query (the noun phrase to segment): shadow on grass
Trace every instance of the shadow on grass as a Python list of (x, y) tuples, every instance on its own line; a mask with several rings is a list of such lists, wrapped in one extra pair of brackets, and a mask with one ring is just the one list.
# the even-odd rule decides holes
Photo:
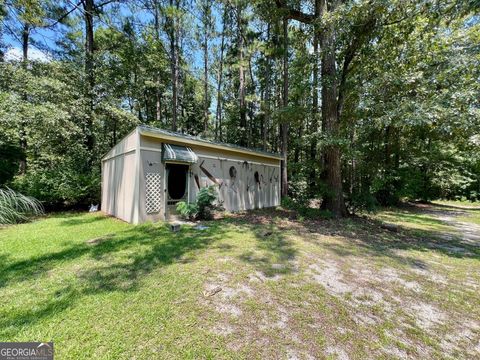
[(69, 285), (60, 291), (58, 291), (47, 301), (41, 304), (40, 306), (30, 307), (27, 310), (10, 312), (0, 318), (0, 327), (2, 335), (6, 338), (13, 336), (20, 331), (21, 327), (28, 326), (35, 323), (40, 322), (51, 317), (71, 307), (78, 299), (78, 292)]
[[(398, 232), (393, 232), (382, 228), (383, 222), (376, 220), (355, 217), (338, 220), (296, 221), (289, 223), (295, 227), (295, 231), (303, 232), (303, 240), (313, 242), (343, 257), (387, 257), (399, 263), (418, 269), (425, 269), (429, 266), (422, 260), (398, 251), (399, 250), (413, 250), (425, 252), (434, 251), (450, 257), (480, 260), (480, 247), (463, 242), (460, 234), (456, 235), (438, 230), (438, 226), (449, 226), (444, 221), (429, 217), (434, 210), (430, 207), (423, 209), (412, 206), (411, 212), (407, 212), (410, 207), (401, 209), (400, 217), (410, 222), (429, 224), (435, 229), (411, 229), (405, 226), (397, 226)], [(277, 253), (284, 263), (288, 263), (288, 259), (295, 256), (295, 250), (282, 232), (277, 230), (277, 235), (265, 243), (261, 235), (267, 224), (271, 227), (283, 220), (291, 221), (292, 215), (272, 210), (259, 212), (261, 220), (256, 223), (263, 225), (263, 230), (253, 230), (256, 234), (259, 241), (257, 247), (259, 249), (274, 245), (270, 249), (273, 253)], [(244, 261), (255, 262), (268, 274), (272, 261), (268, 258), (255, 258), (252, 252), (248, 252), (242, 256)], [(342, 237), (344, 241), (323, 243), (317, 237), (308, 235), (312, 233), (327, 236), (336, 236)], [(252, 214), (246, 214), (244, 218), (236, 219), (243, 224), (252, 224)], [(288, 231), (288, 225), (279, 227)]]
[(364, 256), (385, 256), (415, 268), (426, 268), (427, 266), (423, 261), (415, 258), (404, 255), (399, 255), (398, 250), (414, 250), (424, 252), (434, 251), (450, 257), (472, 259), (480, 260), (480, 247), (465, 243), (461, 238), (461, 234), (455, 235), (441, 231), (426, 229), (411, 229), (407, 227), (398, 225), (396, 233), (382, 228), (383, 222), (376, 220), (355, 218), (350, 220), (339, 220), (337, 226), (342, 227), (342, 222), (351, 221), (355, 230), (355, 236), (352, 237), (351, 232), (339, 230), (338, 235), (345, 237), (346, 241), (345, 245), (339, 244), (326, 244), (326, 247), (341, 256), (349, 256), (358, 255), (358, 249), (352, 251), (352, 245), (361, 248)]
[[(245, 231), (253, 233), (257, 241), (255, 248), (247, 251), (240, 255), (239, 259), (244, 262), (252, 265), (266, 277), (271, 278), (280, 275), (284, 275), (294, 271), (293, 261), (297, 252), (291, 241), (286, 238), (285, 233), (275, 224), (275, 220), (279, 217), (277, 215), (288, 216), (286, 212), (278, 212), (275, 217), (269, 217), (269, 211), (259, 210), (248, 212), (225, 221), (244, 227)], [(256, 216), (256, 220), (251, 218)]]
[[(192, 229), (183, 229), (179, 232), (173, 233), (165, 226), (144, 225), (131, 228), (120, 233), (113, 237), (111, 233), (105, 237), (106, 241), (92, 242), (88, 241), (71, 246), (63, 250), (11, 263), (1, 261), (0, 270), (0, 288), (11, 282), (28, 280), (32, 278), (39, 277), (59, 264), (87, 256), (98, 260), (104, 257), (140, 244), (146, 246), (145, 252), (131, 255), (129, 264), (120, 264), (113, 268), (123, 269), (122, 272), (127, 271), (128, 277), (133, 278), (139, 274), (151, 271), (154, 267), (173, 263), (185, 254), (191, 251), (204, 248), (214, 241), (221, 239), (223, 233), (222, 228), (218, 225), (211, 226), (209, 230), (200, 232)], [(104, 267), (99, 269), (107, 273), (109, 263)], [(117, 277), (122, 278), (123, 274)], [(107, 278), (112, 277), (108, 274)]]
[[(0, 327), (3, 336), (9, 337), (18, 333), (22, 327), (34, 324), (68, 309), (87, 295), (115, 291), (136, 291), (144, 277), (157, 269), (176, 263), (193, 262), (197, 252), (214, 246), (223, 251), (231, 251), (231, 245), (222, 245), (220, 241), (226, 236), (226, 230), (232, 229), (224, 225), (230, 223), (238, 226), (238, 231), (252, 232), (257, 240), (255, 246), (239, 256), (240, 260), (251, 265), (268, 278), (296, 271), (293, 262), (298, 252), (287, 234), (293, 230), (303, 231), (303, 241), (311, 241), (343, 257), (374, 256), (388, 257), (411, 267), (425, 269), (428, 265), (419, 259), (398, 254), (397, 250), (437, 251), (452, 257), (480, 259), (480, 248), (462, 243), (457, 239), (445, 239), (441, 233), (426, 230), (419, 233), (402, 227), (397, 234), (381, 228), (381, 222), (357, 218), (336, 221), (332, 220), (292, 222), (292, 214), (271, 210), (254, 212), (217, 222), (210, 222), (208, 230), (202, 231), (186, 228), (174, 234), (164, 225), (146, 225), (131, 227), (113, 236), (106, 234), (103, 239), (92, 242), (87, 241), (69, 246), (60, 251), (28, 259), (12, 262), (7, 256), (0, 261), (0, 288), (13, 283), (22, 286), (23, 281), (37, 279), (66, 262), (89, 258), (99, 260), (93, 267), (78, 270), (75, 278), (58, 291), (48, 296), (48, 300), (35, 307), (17, 311), (0, 311)], [(342, 237), (343, 241), (335, 243), (323, 243), (310, 233)], [(73, 227), (79, 223), (69, 223)], [(284, 220), (290, 222), (282, 224)], [(293, 224), (296, 228), (289, 228)]]
[(460, 205), (454, 205), (435, 203), (430, 204), (430, 205), (435, 207), (449, 210), (474, 211), (480, 211), (480, 206), (473, 204), (471, 205), (473, 206), (465, 205), (466, 206)]
[(93, 223), (101, 221), (107, 221), (108, 219), (107, 217), (103, 216), (94, 216), (94, 215), (87, 217), (83, 215), (83, 216), (74, 217), (65, 219), (60, 222), (60, 226), (69, 226), (84, 225)]
[(394, 212), (389, 211), (385, 212), (386, 217), (391, 217), (397, 220), (423, 225), (440, 226), (445, 226), (445, 222), (439, 219), (432, 218), (430, 214), (418, 213), (410, 213), (405, 211), (403, 212)]
[[(216, 241), (222, 240), (224, 232), (222, 227), (217, 224), (210, 227), (208, 231), (201, 232), (191, 229), (184, 229), (177, 233), (171, 233), (166, 226), (159, 227), (145, 226), (137, 230), (140, 234), (141, 239), (134, 237), (148, 248), (129, 258), (128, 264), (122, 262), (105, 266), (101, 266), (81, 272), (79, 276), (83, 281), (86, 293), (93, 293), (105, 291), (134, 291), (143, 276), (160, 267), (169, 265), (176, 262), (187, 263), (195, 260), (195, 251), (205, 249)], [(92, 256), (97, 258), (113, 251), (120, 250), (110, 242), (101, 243), (100, 247), (92, 252)], [(164, 241), (157, 241), (163, 237)]]
[(196, 251), (205, 249), (216, 241), (222, 239), (224, 232), (220, 224), (212, 224), (207, 231), (197, 231), (193, 229), (184, 228), (179, 232), (173, 233), (165, 226), (157, 226), (149, 224), (130, 228), (105, 241), (94, 243), (85, 242), (71, 246), (61, 251), (11, 263), (1, 263), (0, 268), (0, 288), (12, 283), (19, 283), (27, 280), (38, 279), (49, 271), (66, 262), (89, 258), (100, 260), (95, 267), (79, 270), (73, 283), (71, 282), (61, 290), (49, 296), (49, 300), (32, 309), (21, 312), (4, 312), (0, 318), (0, 327), (4, 336), (14, 335), (24, 326), (35, 323), (53, 314), (57, 314), (72, 306), (84, 296), (97, 293), (117, 291), (135, 291), (144, 276), (159, 268), (178, 262), (194, 261)]

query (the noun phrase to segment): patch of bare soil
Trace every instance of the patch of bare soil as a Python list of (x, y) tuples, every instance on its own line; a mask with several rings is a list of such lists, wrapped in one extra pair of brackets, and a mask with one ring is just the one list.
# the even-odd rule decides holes
[(391, 345), (383, 348), (383, 352), (390, 357), (394, 358), (395, 359), (399, 359), (403, 360), (405, 359), (409, 359), (409, 357), (408, 353), (403, 350)]
[(437, 284), (446, 285), (448, 281), (446, 277), (440, 274), (429, 269), (419, 268), (415, 268), (411, 270), (415, 273), (415, 274), (427, 279)]
[(463, 323), (459, 324), (455, 329), (447, 334), (441, 342), (441, 347), (446, 351), (450, 353), (453, 351), (457, 351), (461, 352), (463, 348), (471, 348), (471, 344), (478, 344), (475, 348), (475, 345), (470, 352), (469, 350), (470, 355), (475, 358), (480, 356), (480, 323), (476, 321), (472, 320), (468, 320)]
[(416, 322), (418, 326), (425, 330), (429, 330), (436, 326), (443, 324), (447, 318), (446, 314), (436, 307), (430, 304), (422, 302), (417, 302), (411, 306), (410, 310), (413, 314), (415, 318)]
[(336, 346), (328, 346), (325, 351), (327, 355), (331, 356), (335, 356), (336, 359), (341, 360), (348, 360), (349, 358), (345, 350), (340, 347)]
[(337, 262), (330, 259), (326, 259), (310, 265), (307, 273), (311, 275), (314, 281), (323, 286), (330, 294), (335, 295), (346, 294), (344, 293), (352, 292), (356, 289), (356, 285), (344, 283), (342, 274)]
[(290, 315), (288, 310), (284, 307), (280, 305), (281, 306), (276, 306), (275, 311), (274, 317), (269, 314), (264, 314), (261, 318), (258, 324), (259, 329), (266, 331), (270, 330), (277, 329), (285, 330), (288, 326)]
[(289, 360), (313, 360), (315, 359), (312, 355), (299, 351), (295, 349), (289, 348), (287, 351), (286, 358)]
[[(231, 283), (231, 277), (219, 277), (206, 281), (205, 290), (218, 286), (223, 290), (205, 300), (208, 306), (221, 316), (222, 320), (211, 330), (216, 334), (224, 336), (235, 334), (231, 347), (238, 350), (250, 344), (260, 348), (274, 346), (268, 333), (280, 333), (292, 340), (287, 349), (287, 359), (305, 359), (310, 357), (327, 356), (340, 359), (348, 359), (349, 348), (337, 343), (341, 328), (336, 330), (314, 306), (318, 300), (313, 293), (307, 293), (292, 306), (284, 299), (273, 298), (267, 286), (278, 286), (285, 275), (281, 273), (286, 267), (295, 269), (296, 276), (301, 279), (298, 284), (290, 283), (284, 286), (295, 289), (306, 284), (323, 288), (327, 294), (341, 301), (346, 307), (349, 317), (362, 329), (388, 322), (397, 324), (391, 335), (392, 344), (378, 350), (381, 355), (393, 358), (405, 359), (422, 354), (427, 357), (431, 356), (432, 348), (410, 334), (408, 330), (413, 326), (439, 341), (446, 354), (453, 354), (457, 351), (480, 351), (480, 344), (472, 350), (472, 344), (478, 343), (480, 334), (477, 323), (462, 322), (457, 329), (441, 340), (438, 332), (453, 323), (459, 315), (445, 312), (440, 304), (424, 296), (431, 286), (439, 285), (442, 290), (449, 284), (448, 279), (436, 270), (443, 268), (448, 273), (448, 268), (436, 258), (425, 260), (412, 259), (408, 249), (395, 246), (414, 243), (423, 239), (409, 239), (410, 234), (398, 232), (394, 235), (369, 220), (359, 219), (353, 230), (341, 226), (335, 221), (324, 220), (303, 222), (295, 221), (291, 213), (286, 213), (279, 221), (278, 212), (248, 213), (234, 216), (253, 224), (270, 225), (293, 232), (296, 239), (321, 249), (322, 256), (302, 250), (298, 251), (295, 258), (286, 263), (270, 264), (273, 276), (266, 276), (264, 272), (254, 269), (246, 275), (244, 283)], [(325, 337), (326, 347), (319, 349), (318, 345), (305, 338), (305, 332), (322, 333)], [(389, 266), (375, 260), (372, 256), (390, 257), (399, 261), (399, 266)], [(306, 325), (295, 323), (295, 313), (303, 310), (302, 315), (316, 320)], [(248, 311), (245, 302), (253, 299), (260, 308), (254, 315)], [(465, 279), (465, 285), (476, 290), (475, 277)], [(260, 239), (270, 236), (270, 228), (260, 233)], [(358, 245), (366, 254), (349, 250)], [(372, 334), (358, 334), (375, 340), (376, 335)], [(404, 345), (395, 346), (395, 341)], [(467, 231), (467, 238), (473, 239)]]
[(266, 276), (263, 272), (259, 271), (255, 271), (254, 273), (250, 273), (248, 276), (249, 282), (260, 282), (273, 281), (277, 281), (281, 279), (283, 275), (279, 274), (275, 274), (271, 276)]
[(218, 323), (212, 328), (212, 332), (217, 335), (223, 336), (227, 336), (235, 332), (235, 328), (233, 325), (224, 323)]
[[(461, 243), (468, 245), (480, 247), (480, 226), (476, 224), (458, 220), (459, 217), (468, 216), (467, 210), (473, 209), (480, 210), (479, 208), (473, 207), (446, 206), (440, 205), (433, 206), (429, 204), (415, 204), (414, 208), (421, 212), (429, 215), (456, 229), (461, 239)], [(448, 244), (443, 245), (447, 247), (446, 249), (460, 254), (467, 251), (465, 248), (452, 246), (450, 248)], [(451, 234), (444, 234), (443, 238), (448, 241), (455, 239)]]
[(114, 238), (115, 234), (106, 234), (106, 235), (99, 237), (90, 239), (85, 242), (89, 245), (97, 245)]
[(229, 317), (236, 318), (242, 315), (241, 303), (254, 295), (254, 290), (248, 286), (243, 284), (240, 284), (235, 287), (226, 286), (224, 283), (214, 282), (212, 283), (206, 283), (204, 286), (204, 296), (210, 304), (214, 307), (216, 311), (222, 314), (228, 315)]

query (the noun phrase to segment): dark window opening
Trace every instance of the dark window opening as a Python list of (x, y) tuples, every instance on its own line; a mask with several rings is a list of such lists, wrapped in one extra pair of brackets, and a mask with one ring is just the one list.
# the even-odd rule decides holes
[(168, 177), (167, 182), (167, 187), (169, 198), (173, 200), (180, 200), (185, 196), (186, 190), (187, 181), (188, 167), (187, 165), (171, 164), (167, 164)]
[(237, 172), (235, 167), (233, 166), (231, 166), (229, 170), (229, 173), (230, 177), (234, 179), (235, 177), (236, 179)]

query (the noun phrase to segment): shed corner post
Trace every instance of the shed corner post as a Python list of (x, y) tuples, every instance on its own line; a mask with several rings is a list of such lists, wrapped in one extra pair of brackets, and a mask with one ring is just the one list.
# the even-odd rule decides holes
[(140, 132), (137, 126), (135, 133), (136, 140), (135, 141), (135, 168), (134, 199), (134, 204), (133, 219), (132, 223), (136, 225), (140, 223), (140, 163), (141, 159), (140, 152)]
[(100, 186), (101, 190), (100, 199), (100, 211), (103, 212), (105, 207), (103, 199), (104, 199), (104, 162), (102, 158), (100, 161), (101, 174), (100, 172)]

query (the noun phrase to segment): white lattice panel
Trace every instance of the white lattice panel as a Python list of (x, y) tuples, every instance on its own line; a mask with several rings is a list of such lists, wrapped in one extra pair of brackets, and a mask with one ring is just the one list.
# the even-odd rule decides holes
[(160, 173), (146, 173), (146, 201), (145, 205), (147, 214), (158, 213), (161, 209), (162, 200), (161, 187), (161, 177)]

